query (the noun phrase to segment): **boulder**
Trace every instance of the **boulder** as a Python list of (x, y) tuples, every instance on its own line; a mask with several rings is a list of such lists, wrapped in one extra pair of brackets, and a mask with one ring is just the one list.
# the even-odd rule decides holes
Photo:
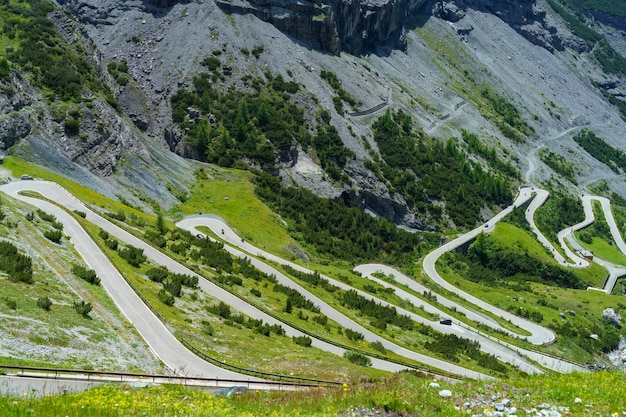
[(452, 392), (449, 390), (443, 390), (439, 391), (439, 396), (442, 397), (450, 397), (452, 396)]
[(31, 131), (31, 126), (26, 115), (22, 113), (13, 112), (6, 117), (0, 119), (0, 150), (4, 150), (9, 148), (18, 141), (28, 135)]
[(621, 326), (621, 316), (620, 314), (615, 312), (613, 308), (606, 308), (603, 312), (603, 318), (610, 321), (616, 325), (617, 326)]

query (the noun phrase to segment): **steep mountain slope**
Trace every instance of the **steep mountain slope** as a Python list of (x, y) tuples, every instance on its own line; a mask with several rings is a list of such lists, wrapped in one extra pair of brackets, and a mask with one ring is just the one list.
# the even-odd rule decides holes
[[(161, 147), (192, 158), (205, 159), (203, 152), (198, 152), (194, 130), (173, 121), (170, 100), (179, 89), (194, 91), (193, 76), (208, 69), (201, 64), (207, 56), (220, 60), (210, 85), (217, 91), (251, 91), (244, 78), (266, 79), (277, 75), (303, 86), (290, 102), (303, 107), (306, 129), (314, 135), (319, 129), (319, 111), (325, 108), (350, 156), (340, 168), (350, 179), (328, 176), (318, 150), (294, 141), (277, 149), (276, 167), (285, 181), (298, 183), (325, 197), (338, 197), (404, 225), (418, 228), (463, 225), (446, 214), (445, 205), (453, 205), (452, 197), (420, 190), (419, 173), (407, 174), (417, 182), (418, 197), (402, 188), (402, 179), (389, 170), (370, 127), (388, 109), (409, 115), (417, 135), (412, 140), (456, 138), (461, 150), (468, 148), (461, 139), (461, 129), (476, 134), (485, 148), (494, 150), (497, 158), (540, 182), (555, 178), (570, 190), (600, 179), (608, 179), (611, 189), (625, 195), (626, 189), (618, 174), (582, 150), (571, 137), (586, 126), (613, 147), (624, 148), (620, 141), (626, 128), (617, 108), (602, 94), (603, 90), (617, 101), (621, 94), (623, 74), (606, 75), (594, 55), (594, 48), (572, 32), (571, 26), (543, 0), (514, 2), (490, 1), (363, 3), (358, 10), (341, 10), (335, 3), (294, 11), (294, 4), (254, 3), (231, 3), (231, 8), (211, 2), (67, 0), (58, 2), (75, 15), (82, 26), (57, 17), (55, 24), (72, 34), (85, 33), (96, 48), (92, 51), (102, 70), (105, 63), (126, 63), (126, 74), (103, 74), (135, 128), (130, 129), (123, 119), (111, 139), (117, 152), (109, 152), (93, 139), (75, 144), (81, 151), (64, 150), (73, 160), (101, 176), (131, 168), (134, 164), (120, 164), (122, 150), (131, 150), (128, 155), (143, 155), (148, 167), (155, 151), (160, 161), (166, 156), (157, 148)], [(575, 183), (563, 178), (542, 162), (546, 154), (562, 158), (578, 168)], [(331, 34), (297, 26), (284, 23), (290, 17), (332, 21)], [(499, 171), (474, 149), (467, 158), (513, 186), (521, 180)], [(167, 195), (157, 173), (148, 188), (154, 193)], [(39, 146), (32, 131), (17, 149)], [(270, 11), (270, 17), (284, 12), (286, 19), (258, 18), (261, 6)], [(166, 170), (184, 171), (185, 167), (169, 157)], [(332, 87), (321, 71), (335, 74), (340, 90)], [(484, 204), (480, 211), (485, 215), (500, 204), (495, 200)], [(351, 104), (336, 101), (341, 89), (354, 99)], [(196, 122), (208, 120), (210, 111), (200, 111)], [(76, 155), (94, 153), (93, 162)], [(329, 37), (327, 41), (311, 40), (313, 35)], [(216, 125), (224, 127), (229, 116), (225, 115)], [(367, 41), (355, 42), (357, 32)], [(35, 158), (38, 152), (22, 151)], [(605, 29), (619, 31), (619, 24)], [(39, 129), (50, 134), (52, 126)], [(310, 16), (321, 7), (324, 13)], [(342, 49), (362, 54), (346, 54)]]

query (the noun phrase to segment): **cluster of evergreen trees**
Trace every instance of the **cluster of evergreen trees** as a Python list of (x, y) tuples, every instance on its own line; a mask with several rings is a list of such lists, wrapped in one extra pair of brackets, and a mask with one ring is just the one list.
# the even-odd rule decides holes
[(498, 157), (495, 148), (484, 145), (476, 134), (466, 131), (468, 130), (462, 129), (462, 138), (467, 144), (469, 152), (481, 156), (496, 170), (512, 178), (520, 178), (519, 172), (516, 170), (510, 162), (505, 162)]
[(441, 209), (432, 203), (437, 200), (446, 202), (445, 210), (457, 226), (474, 225), (480, 221), (480, 210), (487, 204), (508, 205), (512, 200), (512, 194), (506, 179), (485, 171), (479, 165), (469, 161), (466, 155), (458, 149), (454, 141), (450, 140), (446, 143), (431, 140), (413, 130), (411, 117), (400, 110), (394, 114), (388, 111), (373, 125), (374, 138), (385, 163), (379, 162), (378, 166), (384, 178), (389, 181), (392, 187), (406, 197), (408, 201), (424, 214), (438, 215)]
[(572, 13), (556, 1), (552, 0), (548, 0), (549, 5), (562, 17), (570, 29), (587, 44), (593, 55), (607, 74), (626, 75), (626, 59), (618, 52), (613, 48), (603, 35), (597, 32), (584, 22), (588, 17), (584, 15), (591, 10), (599, 10), (610, 15), (626, 16), (626, 5), (621, 2), (606, 2), (594, 0), (562, 0), (575, 13)]
[(308, 310), (315, 313), (319, 313), (321, 309), (311, 301), (306, 298), (296, 290), (278, 283), (275, 283), (273, 290), (276, 292), (282, 293), (287, 295), (287, 302), (291, 307), (291, 308), (295, 307)]
[(285, 219), (290, 220), (294, 232), (311, 245), (321, 254), (328, 255), (353, 262), (369, 260), (379, 260), (394, 263), (398, 263), (420, 253), (422, 249), (435, 245), (435, 236), (408, 232), (398, 228), (392, 223), (382, 218), (374, 218), (357, 208), (348, 206), (343, 200), (334, 200), (319, 198), (306, 189), (282, 186), (279, 179), (268, 174), (259, 174), (255, 180), (255, 193)]
[(492, 118), (494, 122), (503, 135), (515, 142), (524, 142), (527, 136), (533, 135), (534, 131), (521, 116), (516, 107), (510, 102), (496, 93), (488, 87), (484, 87), (481, 91), (482, 96), (497, 115), (497, 118)]
[(564, 158), (563, 156), (551, 151), (547, 149), (540, 149), (539, 156), (542, 162), (549, 166), (555, 172), (571, 182), (576, 185), (577, 183), (575, 176), (578, 171), (575, 166)]
[[(171, 99), (173, 118), (186, 132), (187, 136), (186, 140), (195, 147), (201, 160), (229, 167), (246, 159), (266, 170), (270, 171), (275, 168), (276, 152), (298, 143), (306, 150), (310, 148), (314, 151), (322, 166), (334, 180), (341, 179), (341, 170), (348, 158), (355, 156), (343, 144), (335, 128), (329, 124), (330, 117), (320, 117), (313, 136), (310, 132), (311, 128), (304, 119), (304, 109), (292, 103), (291, 97), (301, 89), (294, 81), (285, 81), (281, 75), (274, 76), (267, 71), (264, 79), (258, 77), (250, 82), (251, 92), (245, 92), (230, 88), (225, 94), (213, 88), (212, 75), (203, 72), (194, 78), (192, 90), (179, 89)], [(189, 108), (195, 108), (201, 114), (194, 119), (189, 118)], [(244, 82), (248, 84), (249, 78), (244, 77)], [(218, 59), (212, 56), (212, 62)]]
[(585, 288), (589, 285), (578, 278), (571, 271), (538, 259), (523, 251), (501, 246), (491, 238), (481, 233), (469, 247), (466, 255), (456, 253), (449, 255), (462, 259), (467, 266), (464, 270), (464, 275), (471, 280), (493, 285), (497, 285), (507, 281), (536, 281), (568, 288), (581, 289)]
[(331, 293), (339, 290), (339, 287), (333, 285), (326, 279), (321, 277), (321, 276), (316, 270), (312, 273), (307, 273), (299, 271), (295, 269), (288, 265), (284, 265), (282, 266), (286, 273), (294, 277), (315, 287), (319, 286), (328, 292)]
[(94, 270), (86, 268), (80, 265), (75, 264), (72, 268), (72, 273), (79, 278), (91, 284), (95, 285), (99, 285), (101, 281)]
[(556, 242), (558, 232), (569, 226), (579, 223), (584, 219), (584, 211), (581, 203), (579, 199), (570, 196), (558, 195), (553, 193), (550, 198), (536, 213), (535, 220), (538, 227), (547, 238)]
[(392, 306), (383, 305), (360, 295), (353, 289), (348, 291), (344, 291), (340, 300), (342, 304), (352, 309), (356, 309), (363, 314), (374, 319), (373, 325), (382, 329), (386, 328), (386, 324), (392, 324), (397, 326), (406, 330), (411, 330), (415, 327), (412, 319), (408, 316), (398, 314), (396, 308)]
[(209, 313), (214, 314), (222, 318), (227, 325), (240, 325), (253, 330), (258, 333), (268, 337), (273, 333), (280, 336), (285, 335), (285, 330), (279, 324), (270, 325), (259, 319), (247, 318), (241, 314), (233, 314), (229, 305), (223, 302), (219, 302), (218, 304), (206, 306), (206, 309)]
[(28, 2), (6, 1), (0, 2), (0, 12), (3, 17), (2, 34), (8, 41), (7, 53), (11, 62), (18, 65), (30, 75), (37, 86), (41, 87), (49, 98), (77, 102), (82, 101), (82, 93), (84, 89), (102, 93), (112, 104), (116, 104), (108, 87), (94, 65), (87, 61), (84, 56), (86, 52), (80, 44), (69, 46), (65, 40), (58, 32), (48, 17), (49, 13), (55, 9), (53, 3), (47, 0), (29, 0)]
[(503, 373), (507, 373), (507, 368), (493, 355), (484, 353), (480, 351), (480, 342), (474, 341), (451, 334), (439, 334), (433, 342), (427, 342), (424, 347), (430, 351), (435, 352), (441, 355), (447, 360), (451, 362), (460, 362), (460, 356), (465, 356), (477, 361), (478, 365), (484, 368), (494, 370)]
[(573, 136), (574, 141), (597, 160), (603, 163), (617, 173), (621, 173), (626, 172), (626, 155), (622, 150), (615, 148), (608, 144), (601, 138), (597, 137), (593, 132), (588, 129), (584, 128), (580, 132)]

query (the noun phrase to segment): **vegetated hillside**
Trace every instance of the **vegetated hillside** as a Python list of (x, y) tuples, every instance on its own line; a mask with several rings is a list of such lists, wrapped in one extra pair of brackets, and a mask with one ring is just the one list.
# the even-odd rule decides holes
[(151, 415), (169, 415), (182, 412), (187, 416), (203, 416), (209, 414), (223, 417), (260, 415), (310, 417), (350, 416), (363, 417), (375, 415), (384, 417), (403, 416), (438, 417), (444, 415), (465, 415), (486, 416), (500, 412), (510, 415), (519, 415), (521, 410), (527, 410), (530, 415), (548, 415), (605, 416), (620, 415), (626, 407), (622, 393), (622, 373), (601, 372), (593, 374), (547, 375), (491, 382), (451, 383), (402, 373), (377, 381), (334, 388), (291, 392), (246, 392), (240, 395), (232, 395), (224, 388), (216, 395), (191, 388), (178, 386), (167, 386), (136, 388), (125, 386), (103, 386), (83, 393), (37, 398), (26, 396), (0, 398), (0, 406), (13, 416), (30, 412), (39, 415), (59, 414), (81, 416), (117, 416), (121, 414), (145, 413)]
[[(61, 1), (79, 20), (57, 10), (44, 0), (33, 2), (8, 1), (0, 5), (5, 21), (0, 39), (6, 45), (2, 62), (0, 137), (5, 150), (46, 166), (128, 205), (156, 212), (165, 206), (178, 215), (191, 185), (211, 178), (205, 171), (193, 171), (193, 164), (178, 155), (220, 165), (258, 170), (256, 195), (280, 215), (289, 232), (308, 251), (294, 250), (301, 258), (359, 261), (380, 260), (410, 264), (439, 242), (435, 233), (409, 233), (386, 221), (428, 231), (473, 227), (510, 202), (522, 181), (544, 186), (563, 194), (580, 194), (577, 188), (603, 180), (603, 192), (626, 195), (621, 162), (624, 132), (620, 43), (607, 35), (612, 29), (571, 13), (566, 4), (550, 1), (525, 2), (520, 15), (501, 1), (488, 5), (470, 1), (415, 8), (403, 23), (406, 33), (405, 51), (382, 41), (362, 55), (330, 54), (313, 49), (249, 14), (227, 14), (212, 2), (168, 3), (162, 8), (143, 1)], [(502, 265), (463, 259), (475, 279), (489, 268), (494, 275)], [(152, 285), (154, 299), (165, 304), (172, 300), (167, 289)], [(584, 280), (557, 271), (560, 282), (579, 288)], [(211, 195), (193, 208), (194, 212), (211, 210)], [(185, 238), (171, 236), (178, 251), (186, 253)], [(560, 307), (550, 302), (540, 308), (554, 316)], [(165, 238), (154, 232), (149, 236), (160, 246)], [(523, 278), (546, 281), (525, 271)], [(525, 266), (537, 266), (536, 260), (525, 258)], [(594, 351), (575, 352), (585, 359)], [(225, 285), (239, 286), (226, 276)], [(200, 330), (210, 335), (211, 325)]]
[(47, 0), (28, 2), (12, 1), (0, 3), (0, 14), (4, 22), (0, 35), (1, 54), (0, 61), (0, 110), (3, 116), (0, 122), (0, 151), (23, 155), (28, 159), (68, 176), (79, 179), (81, 183), (110, 196), (117, 194), (131, 199), (132, 194), (153, 197), (160, 194), (161, 203), (167, 205), (177, 200), (165, 190), (169, 183), (170, 188), (184, 188), (189, 184), (190, 176), (183, 171), (188, 164), (136, 133), (137, 129), (130, 125), (111, 89), (112, 84), (93, 42), (85, 36), (82, 26)]
[[(212, 2), (179, 4), (174, 1), (162, 9), (146, 3), (109, 1), (99, 4), (88, 2), (61, 2), (79, 18), (108, 66), (107, 73), (120, 104), (140, 130), (181, 155), (224, 165), (245, 164), (281, 175), (286, 184), (299, 184), (324, 197), (341, 197), (350, 204), (379, 214), (394, 222), (419, 229), (463, 227), (477, 223), (507, 202), (501, 196), (512, 193), (525, 175), (539, 182), (555, 177), (569, 190), (601, 178), (609, 178), (609, 188), (624, 194), (622, 181), (573, 142), (570, 136), (586, 126), (614, 147), (620, 148), (619, 136), (626, 129), (618, 109), (623, 76), (613, 69), (620, 68), (620, 46), (604, 35), (606, 26), (588, 27), (589, 22), (564, 3), (539, 1), (522, 4), (518, 12), (499, 1), (489, 5), (471, 1), (434, 6), (420, 2), (400, 24), (407, 30), (405, 52), (382, 40), (359, 56), (346, 54), (330, 55), (311, 49), (250, 14), (242, 12), (227, 14)], [(375, 125), (387, 110), (404, 116), (406, 133), (417, 146), (395, 151), (423, 155), (411, 167), (390, 157), (386, 149), (401, 144), (377, 139)], [(435, 178), (453, 175), (443, 153), (438, 153), (437, 146), (451, 138), (457, 143), (459, 160), (480, 166), (483, 174), (455, 175), (454, 179), (469, 177), (483, 189), (479, 191)], [(552, 151), (551, 161), (560, 156), (581, 170), (565, 175), (533, 154), (540, 146)], [(462, 138), (462, 129), (476, 136), (471, 149)], [(457, 201), (477, 197), (459, 212)], [(416, 165), (433, 167), (433, 171), (416, 171)], [(374, 25), (372, 36), (379, 35)]]
[(49, 366), (53, 364), (62, 368), (89, 369), (106, 369), (130, 372), (161, 372), (163, 368), (150, 349), (112, 303), (99, 283), (99, 278), (84, 263), (63, 233), (63, 227), (54, 216), (2, 195), (0, 202), (0, 316), (0, 363), (11, 365)]

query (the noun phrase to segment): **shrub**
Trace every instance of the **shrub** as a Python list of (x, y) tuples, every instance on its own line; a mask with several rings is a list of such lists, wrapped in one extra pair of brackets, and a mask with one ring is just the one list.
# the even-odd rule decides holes
[(49, 297), (45, 296), (46, 297), (42, 297), (38, 298), (37, 303), (37, 307), (47, 311), (50, 311), (52, 304), (52, 302)]
[(356, 341), (363, 340), (364, 338), (363, 334), (359, 333), (361, 332), (354, 331), (348, 328), (344, 329), (344, 333), (349, 340)]
[(80, 217), (85, 218), (86, 218), (86, 213), (84, 211), (74, 210), (73, 212)]
[(369, 344), (370, 348), (371, 348), (378, 351), (382, 353), (386, 353), (386, 350), (383, 344), (379, 341), (374, 341), (376, 342), (372, 342)]
[(169, 275), (169, 271), (165, 268), (161, 267), (150, 268), (146, 273), (146, 275), (151, 281), (160, 283), (164, 281)]
[(260, 45), (253, 47), (252, 51), (251, 52), (253, 56), (257, 59), (259, 59), (260, 55), (260, 54), (264, 52), (264, 47)]
[(167, 244), (167, 240), (158, 232), (152, 231), (150, 231), (145, 234), (145, 238), (154, 245), (160, 248), (164, 248)]
[(124, 248), (118, 249), (118, 253), (120, 257), (126, 260), (131, 266), (138, 267), (147, 260), (146, 256), (143, 253), (143, 249), (137, 248), (131, 245), (128, 245)]
[(346, 350), (344, 353), (343, 357), (347, 359), (352, 363), (361, 366), (371, 366), (371, 359), (367, 356), (361, 353), (354, 351)]
[(105, 242), (106, 247), (112, 250), (117, 250), (118, 248), (118, 242), (116, 239), (112, 238), (111, 239), (107, 239)]
[(6, 304), (8, 308), (12, 310), (16, 310), (17, 308), (17, 303), (15, 299), (10, 298), (6, 298), (5, 301)]
[(100, 278), (96, 275), (95, 271), (86, 268), (79, 265), (74, 265), (72, 268), (72, 273), (81, 279), (91, 284), (98, 285), (100, 284)]
[(20, 253), (17, 248), (12, 243), (5, 241), (0, 241), (0, 270), (4, 271), (9, 275), (9, 279), (13, 282), (24, 282), (29, 284), (33, 282), (32, 266), (32, 262), (31, 258)]
[(202, 332), (209, 336), (213, 336), (215, 332), (214, 328), (212, 326), (209, 321), (203, 320), (201, 322), (202, 328)]
[(126, 216), (123, 210), (121, 209), (116, 213), (109, 212), (105, 214), (109, 215), (108, 216), (119, 221), (125, 222), (124, 221), (126, 220)]
[(65, 120), (64, 125), (64, 130), (66, 134), (70, 136), (74, 136), (78, 134), (80, 129), (80, 119), (69, 118)]
[(306, 336), (293, 336), (292, 339), (295, 344), (304, 347), (310, 347), (312, 343), (312, 341), (310, 337)]
[(76, 311), (78, 313), (84, 317), (85, 318), (90, 318), (89, 313), (91, 312), (93, 307), (92, 307), (91, 303), (87, 303), (83, 300), (79, 301), (81, 302), (75, 302), (73, 303), (73, 307)]
[(56, 222), (57, 220), (55, 216), (48, 213), (40, 209), (37, 209), (37, 215), (44, 221), (52, 223)]
[(225, 319), (229, 319), (231, 317), (231, 313), (230, 306), (224, 302), (220, 302), (220, 303), (216, 305), (209, 306), (205, 309), (209, 312), (217, 315)]
[(175, 297), (180, 297), (180, 296), (182, 292), (182, 286), (180, 281), (176, 280), (168, 280), (163, 282), (163, 287), (164, 289)]
[(60, 243), (61, 240), (63, 235), (61, 231), (56, 229), (54, 230), (49, 230), (45, 232), (44, 231), (44, 236), (49, 240), (55, 243)]
[(201, 63), (201, 65), (205, 66), (210, 71), (214, 71), (218, 69), (220, 67), (221, 63), (219, 59), (213, 56), (207, 56)]
[(157, 295), (158, 299), (164, 304), (168, 306), (172, 306), (174, 304), (175, 300), (174, 296), (167, 291), (163, 289), (157, 293)]

